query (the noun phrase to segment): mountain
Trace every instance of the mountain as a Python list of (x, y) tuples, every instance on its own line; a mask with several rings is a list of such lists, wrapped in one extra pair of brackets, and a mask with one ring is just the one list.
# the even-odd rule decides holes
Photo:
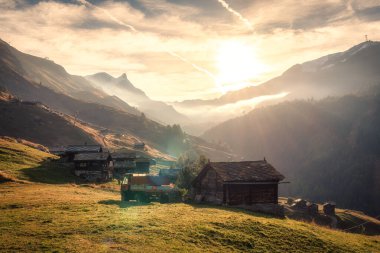
[(175, 110), (172, 106), (168, 105), (163, 102), (159, 101), (155, 101), (151, 99), (141, 90), (137, 88), (130, 82), (125, 73), (123, 73), (120, 77), (116, 78), (113, 77), (107, 73), (102, 72), (87, 76), (86, 75), (86, 79), (93, 83), (93, 86), (104, 91), (106, 93), (111, 95), (115, 95), (121, 98), (125, 101), (128, 101), (128, 103), (135, 106), (139, 110), (145, 113), (149, 117), (159, 122), (170, 124), (177, 124), (187, 122), (189, 121), (189, 119)]
[(359, 96), (350, 95), (339, 98), (328, 98), (318, 101), (311, 100), (307, 101), (301, 100), (286, 102), (253, 110), (248, 114), (225, 122), (205, 132), (203, 136), (206, 140), (224, 143), (230, 147), (235, 153), (243, 155), (245, 159), (261, 159), (265, 157), (285, 175), (290, 184), (283, 187), (283, 193), (313, 199), (317, 201), (335, 200), (340, 206), (362, 210), (372, 214), (380, 213), (380, 190), (378, 182), (380, 181), (380, 135), (378, 129), (380, 122), (380, 88), (370, 90), (371, 95)]
[(128, 80), (127, 76), (124, 72), (120, 77), (116, 78), (113, 77), (107, 73), (103, 72), (102, 72), (87, 76), (85, 78), (91, 81), (100, 88), (102, 89), (113, 88), (117, 88), (122, 89), (131, 93), (136, 96), (140, 96), (143, 98), (149, 99), (148, 98), (145, 93), (141, 90), (137, 88)]
[[(320, 99), (329, 96), (340, 96), (365, 91), (369, 87), (375, 85), (380, 84), (380, 42), (367, 41), (357, 45), (345, 51), (324, 56), (320, 58), (300, 64), (296, 64), (287, 70), (281, 75), (259, 85), (247, 87), (240, 90), (229, 92), (215, 99), (205, 100), (188, 100), (171, 104), (182, 113), (189, 112), (193, 113), (192, 117), (197, 118), (198, 125), (190, 128), (195, 129), (194, 134), (204, 131), (213, 126), (224, 121), (246, 113), (259, 105), (273, 104), (288, 100), (297, 99), (305, 99), (309, 98)], [(289, 93), (285, 97), (280, 94)], [(275, 99), (271, 96), (278, 95)], [(193, 114), (197, 112), (203, 113)]]
[(6, 88), (18, 97), (23, 98), (21, 94), (25, 91), (13, 84), (15, 81), (13, 76), (17, 75), (35, 86), (45, 87), (57, 93), (88, 102), (94, 102), (113, 107), (130, 113), (139, 115), (140, 112), (115, 96), (111, 96), (100, 90), (95, 88), (90, 82), (81, 76), (71, 75), (61, 66), (48, 59), (38, 57), (23, 53), (12, 47), (4, 41), (0, 40), (0, 77), (1, 85)]
[(380, 63), (380, 42), (366, 41), (355, 46), (345, 51), (324, 56), (320, 58), (300, 64), (296, 64), (290, 68), (281, 75), (257, 86), (252, 86), (244, 88), (240, 90), (229, 92), (216, 99), (208, 100), (189, 100), (177, 103), (176, 104), (184, 106), (217, 105), (222, 105), (261, 96), (277, 94), (283, 92), (289, 92), (287, 100), (294, 98), (321, 98), (329, 96), (345, 95), (365, 90), (370, 86), (380, 84), (380, 73), (379, 69)]
[[(148, 145), (149, 152), (165, 156), (155, 149), (167, 154), (178, 155), (189, 147), (194, 147), (210, 157), (219, 157), (225, 154), (225, 150), (217, 145), (209, 143), (176, 130), (180, 126), (165, 126), (150, 119), (136, 109), (130, 106), (117, 96), (110, 96), (103, 91), (95, 87), (93, 83), (83, 78), (77, 78), (84, 82), (79, 85), (72, 81), (77, 77), (67, 74), (63, 67), (44, 59), (22, 54), (4, 42), (0, 41), (0, 86), (9, 93), (22, 101), (40, 104), (59, 114), (65, 114), (71, 121), (75, 119), (79, 122), (83, 122), (84, 126), (82, 130), (90, 127), (90, 135), (102, 144), (102, 132), (108, 133), (108, 137), (112, 140), (108, 144), (115, 147), (126, 146), (133, 146), (133, 142), (142, 141)], [(177, 117), (170, 113), (170, 107), (160, 102), (150, 100), (144, 93), (131, 85), (124, 74), (120, 78), (116, 78), (115, 85), (127, 86), (146, 101), (146, 106), (150, 106), (152, 111), (157, 110), (162, 115), (161, 119), (165, 117)], [(31, 133), (32, 129), (25, 126), (22, 122), (28, 122), (16, 117), (14, 119), (19, 119), (21, 123), (17, 126), (17, 120), (13, 122), (16, 127), (22, 129), (25, 133), (20, 134), (16, 131), (12, 134), (11, 125), (2, 132), (0, 134), (13, 136), (28, 139), (28, 132), (32, 136), (42, 134), (46, 129), (42, 126), (38, 129), (39, 133)], [(45, 85), (41, 82), (37, 82), (31, 77), (35, 74), (46, 80), (53, 80)], [(59, 137), (59, 135), (52, 135), (49, 141), (56, 143), (61, 143), (54, 136)], [(39, 140), (32, 138), (37, 142), (49, 145), (44, 138)], [(21, 115), (26, 114), (21, 111), (15, 112)], [(92, 136), (93, 131), (101, 133)], [(82, 143), (82, 139), (78, 137), (77, 142)], [(87, 88), (82, 90), (81, 85)], [(36, 62), (36, 67), (31, 63)], [(22, 65), (19, 59), (24, 62)], [(101, 95), (96, 97), (97, 93)], [(183, 143), (185, 138), (187, 142)], [(65, 82), (67, 77), (67, 85)], [(99, 75), (105, 77), (106, 75)]]
[(0, 123), (0, 135), (5, 136), (12, 136), (18, 138), (26, 139), (33, 142), (40, 143), (46, 146), (57, 146), (81, 143), (85, 143), (92, 144), (96, 143), (92, 136), (65, 119), (65, 118), (54, 112), (47, 107), (40, 103), (30, 102), (23, 102), (7, 93), (3, 91), (0, 91)]

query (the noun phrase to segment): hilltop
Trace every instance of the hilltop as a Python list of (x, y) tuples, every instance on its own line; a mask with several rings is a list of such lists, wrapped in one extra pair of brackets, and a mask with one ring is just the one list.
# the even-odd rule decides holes
[(346, 233), (308, 223), (285, 219), (281, 219), (231, 208), (202, 205), (178, 204), (162, 204), (154, 203), (142, 205), (133, 202), (121, 203), (119, 194), (110, 183), (103, 185), (93, 185), (83, 184), (70, 174), (70, 168), (57, 164), (54, 160), (54, 156), (9, 140), (0, 140), (0, 165), (1, 171), (0, 190), (2, 197), (0, 201), (0, 251), (7, 252), (11, 251), (102, 252), (117, 252), (121, 251), (138, 252), (147, 251), (164, 252), (303, 252), (375, 252), (380, 250), (380, 236), (369, 236)]

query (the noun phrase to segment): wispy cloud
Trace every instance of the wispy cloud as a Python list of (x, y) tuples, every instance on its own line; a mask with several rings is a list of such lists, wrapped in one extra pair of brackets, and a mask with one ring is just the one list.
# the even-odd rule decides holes
[[(105, 14), (112, 20), (118, 24), (119, 24), (130, 29), (135, 32), (141, 32), (143, 31), (138, 31), (135, 27), (120, 20), (107, 10), (103, 8), (97, 6), (85, 0), (75, 0), (78, 2), (86, 6), (89, 6), (100, 10)], [(215, 83), (215, 76), (208, 70), (199, 66), (188, 59), (176, 53), (171, 51), (168, 49), (164, 49), (164, 51), (168, 53), (170, 55), (188, 64), (198, 71), (205, 74), (211, 78)]]
[(78, 2), (86, 6), (87, 6), (100, 10), (105, 14), (112, 20), (118, 24), (128, 28), (135, 32), (137, 32), (137, 30), (135, 28), (135, 27), (120, 20), (113, 15), (107, 10), (103, 8), (97, 6), (85, 0), (75, 0)]
[(222, 0), (217, 0), (226, 10), (230, 12), (236, 16), (251, 30), (253, 30), (253, 27), (249, 20), (247, 18), (243, 17), (243, 15), (237, 11), (230, 7), (230, 6), (226, 1)]

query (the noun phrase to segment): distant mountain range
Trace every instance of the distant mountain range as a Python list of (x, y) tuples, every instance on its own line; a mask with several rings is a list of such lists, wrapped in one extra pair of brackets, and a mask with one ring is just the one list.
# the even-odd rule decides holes
[(175, 124), (185, 123), (189, 121), (187, 117), (179, 113), (171, 106), (159, 101), (155, 101), (151, 99), (141, 90), (135, 87), (128, 79), (125, 73), (120, 76), (121, 77), (115, 78), (107, 73), (103, 72), (88, 76), (84, 77), (91, 82), (93, 86), (103, 91), (108, 94), (117, 96), (132, 105), (142, 112), (143, 112), (149, 117), (159, 122), (164, 123)]
[[(134, 86), (127, 78), (126, 73), (118, 78), (114, 78), (106, 73), (100, 73), (90, 76), (85, 77), (68, 74), (63, 67), (50, 60), (23, 53), (12, 47), (4, 41), (0, 40), (0, 70), (2, 74), (0, 78), (3, 87), (7, 88), (13, 94), (21, 98), (27, 95), (28, 91), (23, 90), (26, 86), (14, 85), (14, 79), (9, 75), (16, 75), (32, 84), (36, 87), (47, 88), (52, 92), (56, 94), (62, 94), (82, 101), (93, 102), (116, 108), (132, 114), (139, 115), (143, 112), (148, 116), (164, 124), (180, 123), (189, 119), (177, 112), (173, 107), (162, 102), (152, 100), (142, 91)], [(49, 95), (40, 96), (33, 94), (34, 99), (44, 102), (44, 97)]]
[[(9, 90), (15, 95), (23, 99), (29, 92), (26, 82), (39, 89), (49, 88), (50, 93), (61, 94), (83, 101), (90, 102), (94, 102), (109, 106), (134, 114), (140, 114), (140, 112), (115, 96), (111, 96), (92, 86), (94, 85), (82, 77), (68, 74), (63, 67), (50, 60), (37, 57), (23, 53), (12, 47), (0, 39), (0, 77), (1, 85)], [(45, 97), (49, 94), (38, 94), (38, 92), (32, 96), (36, 100), (44, 102)]]
[[(289, 101), (295, 99), (300, 99), (311, 98), (318, 99), (330, 96), (339, 96), (357, 93), (365, 90), (374, 85), (380, 84), (380, 42), (367, 41), (357, 45), (343, 52), (327, 55), (315, 60), (292, 66), (281, 75), (257, 86), (252, 86), (244, 88), (240, 90), (228, 92), (216, 99), (204, 100), (196, 99), (173, 103), (172, 104), (177, 110), (184, 113), (187, 112), (192, 112), (192, 117), (196, 117), (198, 121), (196, 126), (189, 126), (190, 130), (195, 134), (199, 133), (222, 122), (232, 118), (240, 116), (259, 106), (278, 103), (284, 101)], [(266, 100), (265, 96), (271, 96), (283, 93), (289, 93), (284, 97), (274, 99)]]
[(380, 64), (380, 42), (367, 41), (359, 44), (343, 52), (327, 55), (317, 59), (300, 64), (296, 64), (290, 68), (281, 75), (257, 86), (252, 86), (244, 88), (240, 90), (229, 92), (219, 98), (210, 100), (186, 100), (182, 102), (175, 103), (175, 105), (184, 106), (223, 105), (253, 98), (254, 97), (277, 94), (283, 92), (289, 92), (289, 95), (284, 99), (288, 100), (296, 98), (323, 98), (327, 96), (346, 95), (364, 90), (370, 86), (380, 84), (380, 74), (379, 68)]
[[(234, 156), (219, 146), (189, 135), (177, 136), (171, 131), (179, 127), (168, 126), (162, 121), (175, 122), (188, 119), (164, 103), (151, 100), (144, 92), (135, 87), (127, 78), (125, 74), (116, 79), (105, 73), (99, 73), (85, 78), (68, 74), (62, 66), (56, 64), (50, 60), (28, 55), (20, 52), (0, 39), (0, 90), (5, 94), (17, 97), (19, 103), (10, 103), (3, 99), (2, 106), (4, 113), (1, 122), (0, 135), (7, 135), (18, 138), (29, 139), (48, 146), (96, 142), (102, 143), (104, 135), (108, 135), (116, 146), (121, 146), (127, 143), (133, 146), (133, 140), (143, 141), (151, 147), (172, 155), (177, 155), (185, 148), (191, 146), (210, 157), (220, 159), (226, 155)], [(71, 124), (73, 119), (82, 122), (89, 132), (84, 132)], [(108, 94), (109, 90), (118, 93), (123, 99), (117, 96)], [(33, 114), (42, 116), (34, 122)], [(137, 108), (128, 104), (125, 100), (132, 101)], [(101, 133), (93, 135), (93, 130)], [(183, 137), (188, 141), (185, 146)], [(28, 106), (31, 101), (33, 106)], [(151, 121), (150, 117), (156, 119)]]

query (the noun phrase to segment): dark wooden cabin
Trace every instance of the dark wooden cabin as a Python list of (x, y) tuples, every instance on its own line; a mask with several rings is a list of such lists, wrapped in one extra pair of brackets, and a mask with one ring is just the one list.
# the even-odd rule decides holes
[(143, 174), (148, 173), (150, 172), (150, 168), (151, 160), (150, 158), (140, 157), (138, 158), (136, 158), (136, 168), (135, 173), (139, 173)]
[(283, 175), (279, 173), (276, 169), (264, 160), (262, 161), (225, 162), (211, 162), (205, 165), (193, 182), (193, 188), (197, 201), (201, 201), (218, 204), (237, 205), (268, 204), (278, 204), (278, 182), (284, 179)]
[(89, 181), (106, 181), (112, 178), (113, 166), (112, 158), (109, 153), (81, 153), (75, 155), (74, 160), (75, 165), (74, 170), (75, 175), (80, 177)]
[(114, 177), (119, 180), (123, 179), (126, 173), (135, 173), (136, 165), (136, 153), (132, 152), (128, 152), (130, 153), (112, 153), (111, 155), (114, 165)]
[(65, 152), (65, 156), (66, 156), (68, 161), (73, 161), (75, 156), (78, 154), (85, 153), (99, 153), (103, 152), (103, 147), (100, 145), (70, 145), (66, 148)]

